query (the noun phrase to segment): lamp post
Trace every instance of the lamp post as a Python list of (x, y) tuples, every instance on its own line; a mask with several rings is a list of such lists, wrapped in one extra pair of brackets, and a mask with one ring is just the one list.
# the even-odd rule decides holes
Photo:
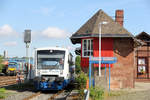
[(101, 56), (101, 36), (102, 38), (101, 34), (101, 32), (102, 34), (101, 29), (102, 31), (101, 26), (107, 24), (109, 22), (102, 21), (104, 22), (100, 22), (99, 25), (99, 76), (101, 76), (101, 59), (102, 61)]

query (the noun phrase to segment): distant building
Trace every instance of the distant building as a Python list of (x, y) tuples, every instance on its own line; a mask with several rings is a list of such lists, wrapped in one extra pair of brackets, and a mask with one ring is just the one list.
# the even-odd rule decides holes
[(8, 58), (8, 51), (5, 50), (4, 53), (4, 58)]
[(135, 71), (135, 75), (136, 81), (150, 81), (150, 36), (149, 34), (145, 32), (142, 32), (140, 33), (135, 37), (140, 40), (144, 43), (143, 45), (138, 47), (137, 49), (136, 47), (135, 53), (135, 57), (136, 57), (135, 61), (136, 61), (135, 65), (136, 65)]

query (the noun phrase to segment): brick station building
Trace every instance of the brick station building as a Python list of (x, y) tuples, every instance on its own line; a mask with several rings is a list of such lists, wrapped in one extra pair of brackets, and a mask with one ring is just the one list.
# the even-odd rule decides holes
[[(114, 57), (118, 58), (116, 63), (111, 65), (111, 78), (110, 85), (111, 89), (118, 88), (133, 88), (134, 86), (134, 71), (136, 68), (134, 62), (134, 46), (138, 44), (140, 44), (139, 43), (130, 32), (123, 27), (123, 24), (124, 14), (123, 10), (116, 10), (115, 16), (115, 20), (106, 14), (103, 10), (99, 10), (96, 14), (92, 16), (89, 20), (74, 33), (70, 38), (73, 44), (81, 44), (81, 65), (82, 69), (84, 72), (88, 72), (89, 66), (89, 58), (90, 56), (97, 57), (99, 56), (99, 23), (103, 22), (107, 22), (107, 24), (105, 24), (101, 25), (101, 39), (102, 43), (101, 48), (101, 56), (104, 57)], [(98, 65), (94, 64), (94, 69), (97, 76), (98, 70)], [(107, 78), (106, 82), (108, 85), (108, 67), (107, 70)], [(102, 78), (104, 75), (104, 68), (102, 68)], [(99, 83), (101, 80), (95, 82)], [(101, 66), (104, 67), (104, 65)]]

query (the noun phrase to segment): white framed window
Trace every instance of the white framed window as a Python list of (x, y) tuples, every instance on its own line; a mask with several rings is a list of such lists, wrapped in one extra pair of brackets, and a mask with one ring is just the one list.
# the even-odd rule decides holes
[(145, 62), (145, 59), (143, 58), (138, 58), (138, 63), (139, 65), (143, 64), (147, 64)]
[(82, 42), (82, 56), (85, 57), (93, 56), (93, 40), (91, 39), (83, 39)]
[(138, 58), (138, 71), (141, 75), (141, 73), (145, 73), (147, 69), (146, 70), (147, 67), (147, 62), (146, 64), (147, 60), (147, 59), (143, 57), (144, 58), (140, 57), (142, 58)]

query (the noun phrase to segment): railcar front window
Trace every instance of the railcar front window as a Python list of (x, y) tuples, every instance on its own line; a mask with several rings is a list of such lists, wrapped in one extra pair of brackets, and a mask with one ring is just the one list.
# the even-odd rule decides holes
[(18, 65), (15, 63), (9, 63), (8, 67), (9, 66), (10, 68), (14, 68)]
[(55, 50), (40, 50), (42, 51), (37, 51), (37, 68), (40, 69), (63, 69), (64, 65), (65, 51)]

